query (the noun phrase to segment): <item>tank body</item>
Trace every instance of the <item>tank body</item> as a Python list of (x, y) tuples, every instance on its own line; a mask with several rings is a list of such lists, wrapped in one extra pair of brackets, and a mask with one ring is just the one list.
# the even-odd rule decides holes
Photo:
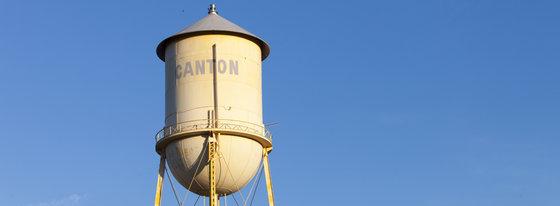
[[(217, 180), (217, 194), (226, 195), (238, 191), (246, 185), (256, 173), (261, 163), (263, 146), (256, 138), (252, 138), (251, 134), (261, 134), (264, 129), (262, 117), (262, 85), (261, 81), (262, 65), (261, 48), (253, 41), (238, 36), (223, 34), (206, 34), (177, 39), (168, 43), (165, 49), (165, 126), (176, 130), (197, 131), (212, 127), (212, 113), (214, 109), (213, 74), (213, 53), (212, 46), (216, 44), (216, 58), (219, 124), (223, 129), (232, 131), (222, 133), (218, 139), (218, 164), (216, 168)], [(200, 195), (208, 196), (209, 182), (207, 144), (209, 133), (199, 132), (176, 132), (174, 140), (166, 144), (164, 151), (171, 171), (177, 180), (186, 188)]]

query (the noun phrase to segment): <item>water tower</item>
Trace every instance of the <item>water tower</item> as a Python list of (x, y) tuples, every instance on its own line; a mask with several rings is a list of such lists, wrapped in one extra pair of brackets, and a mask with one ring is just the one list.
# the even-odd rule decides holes
[(267, 187), (269, 205), (274, 205), (268, 158), (272, 148), (271, 136), (263, 124), (262, 103), (262, 62), (269, 54), (269, 46), (265, 41), (235, 24), (218, 15), (215, 5), (211, 5), (207, 16), (179, 32), (161, 41), (157, 48), (157, 55), (165, 64), (165, 127), (156, 134), (156, 151), (161, 156), (155, 203), (159, 206), (167, 162), (169, 169), (177, 181), (188, 190), (199, 195), (209, 197), (210, 206), (219, 206), (219, 198), (236, 192), (245, 187), (263, 165)]

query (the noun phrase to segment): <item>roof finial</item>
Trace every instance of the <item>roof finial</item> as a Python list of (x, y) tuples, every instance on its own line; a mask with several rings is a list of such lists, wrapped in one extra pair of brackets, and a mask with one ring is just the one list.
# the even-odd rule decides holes
[(215, 4), (210, 4), (209, 8), (208, 9), (208, 14), (213, 14), (211, 13), (217, 14), (217, 12), (218, 14), (217, 9)]

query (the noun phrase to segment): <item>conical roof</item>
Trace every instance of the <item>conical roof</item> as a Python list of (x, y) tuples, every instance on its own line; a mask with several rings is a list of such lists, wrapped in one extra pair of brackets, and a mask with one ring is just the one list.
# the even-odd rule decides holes
[(181, 31), (167, 38), (160, 42), (158, 46), (156, 51), (158, 56), (161, 60), (165, 61), (165, 51), (167, 44), (176, 39), (185, 38), (193, 36), (209, 34), (225, 34), (237, 36), (245, 38), (250, 40), (256, 43), (261, 48), (262, 56), (263, 61), (269, 54), (270, 50), (268, 45), (266, 42), (255, 35), (226, 19), (217, 14), (215, 7), (211, 5), (207, 16), (198, 21), (192, 25), (187, 27)]

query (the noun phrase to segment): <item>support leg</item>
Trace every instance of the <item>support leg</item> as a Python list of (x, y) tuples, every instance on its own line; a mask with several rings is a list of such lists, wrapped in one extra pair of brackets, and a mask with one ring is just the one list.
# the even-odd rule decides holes
[(263, 150), (263, 160), (264, 168), (265, 172), (266, 182), (268, 197), (269, 206), (274, 206), (274, 197), (272, 183), (269, 163), (268, 154), (271, 149), (272, 148), (266, 148), (264, 149)]
[(161, 197), (163, 185), (163, 181), (165, 172), (165, 156), (163, 153), (160, 158), (159, 170), (158, 175), (156, 188), (155, 201), (155, 206), (160, 206), (161, 202)]
[(216, 192), (216, 160), (215, 162), (216, 156), (216, 148), (217, 140), (216, 142), (217, 133), (214, 133), (214, 137), (210, 137), (210, 139), (208, 142), (208, 147), (209, 167), (210, 189), (210, 193), (209, 197), (210, 201), (210, 206), (219, 206), (218, 194)]

